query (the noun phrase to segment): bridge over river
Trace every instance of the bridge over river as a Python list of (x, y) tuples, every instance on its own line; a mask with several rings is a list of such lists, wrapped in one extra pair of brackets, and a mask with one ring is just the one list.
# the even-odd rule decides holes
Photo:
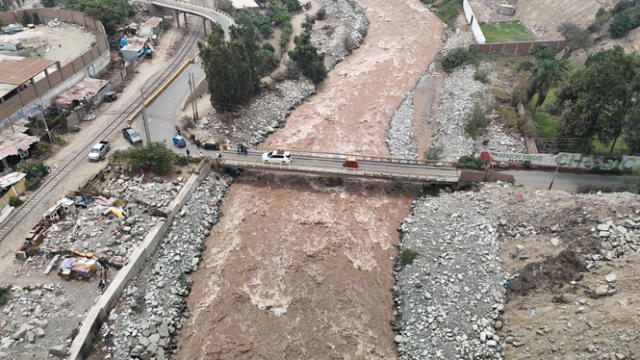
[[(267, 150), (250, 150), (245, 154), (232, 150), (223, 150), (215, 160), (217, 165), (223, 167), (257, 169), (293, 172), (331, 176), (380, 179), (397, 181), (418, 182), (441, 184), (452, 184), (485, 181), (499, 181), (513, 182), (513, 176), (502, 173), (456, 169), (455, 163), (447, 162), (391, 158), (335, 153), (323, 153), (298, 150), (286, 150), (292, 154), (290, 164), (265, 162), (262, 158), (262, 154)], [(345, 167), (345, 162), (348, 158), (355, 159), (357, 167)]]

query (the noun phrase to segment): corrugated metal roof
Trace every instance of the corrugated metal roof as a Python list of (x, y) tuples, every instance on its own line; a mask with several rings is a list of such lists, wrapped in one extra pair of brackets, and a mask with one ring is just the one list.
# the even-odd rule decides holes
[(29, 149), (32, 144), (38, 141), (37, 137), (32, 136), (19, 132), (13, 133), (10, 127), (9, 127), (2, 130), (0, 134), (0, 159), (6, 158), (6, 157), (14, 155), (19, 155), (18, 149), (25, 150)]
[(81, 101), (94, 96), (101, 90), (110, 83), (108, 80), (104, 80), (87, 77), (71, 88), (55, 98), (52, 104), (59, 105), (71, 105), (74, 100)]
[(143, 23), (142, 26), (145, 26), (154, 28), (160, 25), (160, 24), (163, 20), (162, 18), (158, 17), (153, 17), (151, 18), (150, 18)]
[(15, 59), (16, 57), (8, 58), (10, 57), (5, 57), (0, 60), (0, 83), (4, 84), (21, 85), (33, 77), (42, 72), (47, 68), (56, 63), (55, 61), (46, 59), (36, 58), (25, 58)]

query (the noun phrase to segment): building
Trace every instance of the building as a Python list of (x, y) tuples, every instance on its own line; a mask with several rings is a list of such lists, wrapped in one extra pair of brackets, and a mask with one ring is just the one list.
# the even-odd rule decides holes
[(104, 95), (109, 89), (109, 82), (110, 81), (92, 78), (85, 78), (70, 89), (53, 99), (53, 105), (61, 109), (72, 110), (81, 105), (90, 104), (97, 106), (102, 102)]
[(36, 137), (28, 134), (27, 121), (25, 120), (18, 120), (9, 127), (0, 130), (0, 174), (6, 174), (13, 171), (17, 165), (23, 158), (27, 158), (33, 150), (35, 145), (40, 140)]
[(14, 172), (0, 177), (0, 209), (2, 209), (9, 204), (9, 199), (12, 197), (18, 197), (26, 192), (26, 174), (21, 172)]
[(120, 52), (125, 61), (126, 61), (141, 57), (147, 53), (154, 51), (153, 47), (149, 44), (148, 45), (148, 40), (141, 38), (135, 37), (137, 38), (132, 38), (126, 39), (126, 43), (120, 50)]
[(60, 70), (60, 64), (56, 61), (38, 58), (28, 58), (16, 56), (12, 56), (0, 55), (0, 104), (6, 103), (14, 106), (16, 110), (26, 105), (36, 98), (42, 95), (41, 92), (49, 89), (40, 90), (36, 83), (44, 79), (45, 82), (49, 82), (49, 76), (54, 73)]
[(137, 33), (138, 36), (149, 39), (149, 40), (156, 41), (159, 34), (161, 30), (161, 24), (163, 19), (159, 17), (152, 17), (144, 22), (141, 26)]

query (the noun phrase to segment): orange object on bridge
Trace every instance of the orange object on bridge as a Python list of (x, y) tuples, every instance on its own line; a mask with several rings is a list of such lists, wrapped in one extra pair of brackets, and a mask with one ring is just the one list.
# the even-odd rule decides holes
[(351, 157), (351, 156), (346, 158), (343, 164), (343, 167), (354, 168), (358, 168), (358, 166), (356, 157)]

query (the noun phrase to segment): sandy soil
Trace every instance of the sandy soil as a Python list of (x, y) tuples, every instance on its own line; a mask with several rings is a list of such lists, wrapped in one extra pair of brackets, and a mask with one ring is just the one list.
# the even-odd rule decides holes
[[(522, 293), (510, 292), (511, 300), (506, 304), (503, 319), (502, 337), (515, 337), (515, 342), (506, 346), (504, 354), (507, 359), (637, 359), (640, 349), (637, 339), (640, 322), (637, 305), (640, 300), (640, 286), (638, 282), (638, 254), (628, 251), (625, 255), (581, 273), (578, 281), (569, 281), (574, 270), (568, 261), (562, 261), (554, 274), (556, 281), (550, 283), (542, 270), (532, 276), (540, 282), (537, 288)], [(511, 274), (522, 273), (525, 265), (554, 259), (562, 251), (570, 250), (582, 255), (606, 252), (600, 249), (601, 240), (590, 233), (598, 219), (609, 217), (618, 222), (626, 218), (637, 209), (637, 197), (627, 193), (614, 194), (609, 199), (598, 195), (579, 195), (570, 197), (560, 192), (541, 192), (529, 193), (525, 191), (525, 197), (533, 203), (512, 206), (509, 212), (504, 214), (510, 224), (526, 225), (536, 229), (538, 233), (517, 238), (504, 237), (500, 254), (506, 269)], [(593, 298), (589, 296), (590, 290), (607, 283), (604, 276), (611, 273), (617, 274), (617, 281), (609, 285), (617, 290), (612, 296)], [(549, 240), (554, 237), (560, 241), (558, 246), (553, 246)], [(565, 282), (557, 281), (564, 277)]]
[[(0, 42), (9, 41), (20, 41), (25, 49), (31, 50), (31, 57), (40, 57), (52, 60), (59, 61), (63, 66), (91, 48), (91, 43), (96, 41), (96, 36), (87, 29), (75, 25), (65, 24), (56, 27), (41, 25), (34, 29), (25, 28), (24, 31), (11, 35), (4, 34), (0, 36)], [(2, 54), (14, 56), (19, 55), (14, 51), (1, 51)]]
[[(201, 269), (193, 276), (194, 284), (188, 303), (192, 316), (183, 330), (179, 345), (181, 349), (178, 359), (391, 359), (397, 356), (390, 322), (393, 318), (391, 289), (393, 285), (391, 271), (398, 235), (396, 230), (408, 210), (416, 191), (404, 189), (398, 193), (391, 184), (334, 181), (287, 175), (248, 174), (230, 188), (223, 206), (224, 217), (211, 233)], [(291, 113), (285, 128), (268, 138), (267, 144), (298, 148), (388, 155), (385, 141), (389, 118), (417, 81), (440, 48), (440, 22), (419, 1), (404, 0), (391, 3), (384, 0), (361, 1), (371, 22), (365, 43), (331, 72), (314, 97)]]

